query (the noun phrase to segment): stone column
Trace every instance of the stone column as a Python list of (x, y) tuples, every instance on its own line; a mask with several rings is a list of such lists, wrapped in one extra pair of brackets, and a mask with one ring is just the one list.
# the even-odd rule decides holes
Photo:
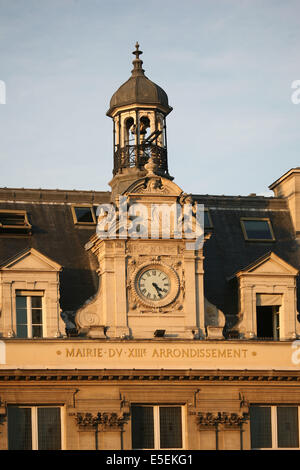
[(195, 254), (193, 250), (184, 250), (184, 262), (185, 284), (184, 313), (185, 311), (185, 331), (184, 336), (192, 339), (194, 336), (192, 331), (198, 330), (199, 325), (197, 321), (196, 289), (196, 265)]

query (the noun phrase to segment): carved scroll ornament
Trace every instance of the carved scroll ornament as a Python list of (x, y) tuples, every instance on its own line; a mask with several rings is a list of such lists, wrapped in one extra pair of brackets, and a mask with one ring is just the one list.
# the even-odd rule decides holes
[(98, 413), (94, 415), (91, 413), (77, 413), (76, 417), (75, 417), (77, 425), (81, 428), (89, 428), (93, 429), (97, 428), (103, 431), (107, 431), (113, 429), (122, 430), (124, 425), (129, 419), (129, 413), (102, 413), (98, 412)]
[(218, 426), (219, 424), (233, 426), (239, 426), (249, 420), (249, 413), (244, 413), (240, 414), (236, 413), (218, 412), (214, 413), (206, 412), (198, 412), (197, 417), (197, 422), (198, 426)]

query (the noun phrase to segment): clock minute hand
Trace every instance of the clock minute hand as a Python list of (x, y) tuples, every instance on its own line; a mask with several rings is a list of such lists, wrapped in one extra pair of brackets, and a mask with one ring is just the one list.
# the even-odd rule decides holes
[(153, 282), (152, 284), (154, 288), (155, 286), (155, 290), (156, 289), (159, 296), (161, 297), (161, 295), (160, 291), (162, 290), (157, 284)]

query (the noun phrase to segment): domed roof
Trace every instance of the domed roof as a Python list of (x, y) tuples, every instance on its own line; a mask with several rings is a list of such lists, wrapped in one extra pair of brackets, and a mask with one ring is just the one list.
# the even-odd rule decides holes
[(132, 62), (134, 66), (131, 77), (115, 92), (110, 101), (110, 108), (106, 115), (110, 116), (113, 111), (118, 107), (134, 104), (149, 105), (154, 105), (162, 107), (162, 109), (167, 115), (172, 109), (168, 103), (168, 97), (164, 90), (145, 76), (142, 66), (143, 63), (139, 56), (143, 52), (139, 50), (139, 44), (136, 42), (136, 50), (132, 53), (137, 56)]

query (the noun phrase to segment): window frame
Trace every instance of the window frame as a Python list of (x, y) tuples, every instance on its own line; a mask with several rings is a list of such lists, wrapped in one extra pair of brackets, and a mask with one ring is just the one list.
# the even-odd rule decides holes
[[(254, 403), (250, 405), (253, 407), (260, 407), (271, 408), (270, 414), (271, 420), (271, 437), (272, 447), (254, 447), (253, 448), (251, 444), (251, 450), (299, 450), (300, 448), (300, 405), (291, 403), (287, 404), (271, 404), (265, 403), (267, 404), (260, 403), (258, 404)], [(297, 408), (298, 420), (298, 447), (278, 447), (278, 430), (277, 413), (277, 409), (281, 407), (286, 407)], [(251, 441), (251, 419), (250, 421), (250, 443)]]
[[(26, 408), (31, 410), (31, 434), (32, 446), (31, 450), (39, 450), (38, 443), (38, 432), (39, 428), (38, 419), (38, 408), (58, 408), (60, 411), (60, 449), (56, 450), (65, 450), (65, 406), (60, 404), (37, 404), (33, 405), (29, 404), (16, 404), (10, 403), (7, 407)], [(7, 446), (9, 451), (8, 433), (7, 431)], [(8, 427), (9, 425), (9, 418), (8, 420)]]
[[(270, 242), (274, 242), (276, 241), (271, 221), (268, 217), (263, 218), (261, 217), (240, 217), (240, 222), (243, 234), (245, 241), (250, 242), (263, 242), (267, 243)], [(253, 238), (249, 238), (247, 232), (246, 228), (244, 224), (244, 221), (267, 221), (270, 232), (272, 238), (267, 239)]]
[[(16, 338), (25, 339), (41, 339), (46, 337), (46, 332), (45, 317), (46, 319), (45, 310), (45, 295), (44, 291), (35, 291), (17, 290), (15, 294), (15, 314), (16, 334)], [(41, 323), (42, 329), (42, 336), (38, 337), (32, 337), (32, 297), (41, 297), (42, 325)], [(17, 297), (26, 297), (26, 308), (27, 324), (26, 322), (27, 328), (27, 334), (26, 338), (20, 337), (17, 334), (17, 328), (18, 324), (17, 319)]]
[(32, 228), (32, 226), (29, 222), (28, 218), (27, 211), (21, 210), (1, 209), (0, 210), (0, 215), (2, 214), (23, 215), (24, 217), (24, 225), (2, 224), (0, 220), (0, 228), (7, 229), (17, 229), (21, 230), (28, 229), (28, 230)]
[[(256, 305), (256, 335), (257, 339), (264, 340), (276, 341), (280, 341), (281, 331), (280, 327), (282, 322), (280, 308), (281, 310), (281, 305), (259, 306)], [(258, 312), (258, 307), (269, 307), (272, 309), (271, 314), (272, 332), (272, 336), (268, 337), (258, 335), (258, 330), (262, 329), (261, 328), (261, 322), (263, 322), (263, 318), (258, 318), (262, 315)]]
[[(94, 207), (92, 204), (73, 204), (71, 207), (72, 216), (74, 224), (75, 225), (91, 227), (95, 226), (97, 222), (96, 219), (96, 217)], [(86, 208), (90, 209), (93, 221), (94, 222), (86, 222), (78, 221), (76, 213), (76, 208)]]
[[(132, 450), (182, 450), (186, 449), (186, 409), (185, 405), (181, 404), (173, 403), (169, 404), (165, 403), (159, 403), (155, 404), (149, 403), (132, 403), (131, 406), (134, 407), (147, 407), (153, 409), (153, 420), (154, 448), (133, 448), (131, 444)], [(181, 431), (182, 447), (161, 448), (160, 443), (160, 408), (164, 407), (169, 407), (180, 408), (181, 412)], [(131, 437), (132, 440), (132, 434)]]

